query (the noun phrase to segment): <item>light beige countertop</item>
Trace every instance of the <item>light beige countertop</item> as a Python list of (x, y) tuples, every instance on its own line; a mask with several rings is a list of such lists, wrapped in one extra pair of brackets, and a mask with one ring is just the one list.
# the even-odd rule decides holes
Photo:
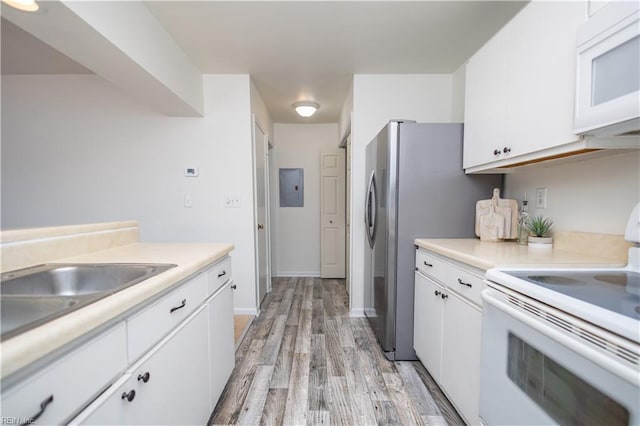
[(58, 350), (128, 312), (133, 308), (166, 290), (228, 254), (235, 248), (232, 244), (190, 243), (133, 243), (77, 256), (56, 259), (54, 263), (169, 263), (178, 265), (173, 268), (50, 322), (14, 337), (0, 343), (1, 365), (1, 375), (3, 379), (13, 373)]
[(624, 266), (627, 262), (588, 253), (582, 253), (564, 248), (560, 249), (555, 247), (551, 249), (534, 249), (524, 245), (519, 245), (513, 242), (501, 242), (497, 243), (483, 242), (478, 239), (416, 239), (415, 244), (420, 247), (469, 265), (485, 270), (500, 266), (510, 266), (517, 267), (521, 266), (560, 267), (580, 266), (591, 267), (611, 267)]

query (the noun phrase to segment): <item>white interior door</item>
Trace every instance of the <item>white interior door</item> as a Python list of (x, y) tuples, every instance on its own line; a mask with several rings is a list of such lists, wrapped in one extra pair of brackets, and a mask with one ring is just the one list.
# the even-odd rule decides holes
[(321, 278), (345, 278), (345, 216), (345, 153), (343, 148), (329, 151), (322, 151), (321, 156), (321, 273)]
[(346, 265), (346, 287), (347, 293), (351, 293), (351, 238), (351, 151), (351, 137), (349, 134), (346, 141), (346, 219), (346, 255), (345, 259)]
[(267, 138), (263, 130), (261, 129), (254, 116), (253, 120), (254, 176), (254, 201), (255, 209), (254, 214), (256, 258), (256, 266), (257, 288), (256, 290), (258, 309), (267, 292), (269, 286), (268, 279), (269, 275), (267, 233), (268, 219), (267, 212), (267, 186), (268, 182), (267, 173)]

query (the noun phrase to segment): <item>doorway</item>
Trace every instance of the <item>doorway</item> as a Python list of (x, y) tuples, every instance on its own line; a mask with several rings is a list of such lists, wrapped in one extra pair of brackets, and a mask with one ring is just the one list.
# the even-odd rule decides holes
[(253, 155), (254, 189), (254, 229), (256, 274), (256, 298), (258, 312), (264, 298), (271, 288), (270, 256), (269, 250), (270, 246), (269, 177), (269, 137), (253, 114)]
[(345, 278), (345, 269), (346, 261), (345, 257), (346, 243), (345, 232), (346, 222), (345, 171), (345, 149), (324, 150), (321, 152), (320, 183), (320, 222), (321, 226), (320, 235), (320, 274), (321, 278)]

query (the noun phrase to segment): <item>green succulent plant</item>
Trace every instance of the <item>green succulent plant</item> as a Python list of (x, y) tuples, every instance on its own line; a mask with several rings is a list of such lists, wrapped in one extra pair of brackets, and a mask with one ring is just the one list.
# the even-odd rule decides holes
[(546, 218), (541, 215), (537, 215), (529, 219), (526, 225), (525, 225), (530, 232), (537, 237), (544, 237), (551, 229), (553, 225), (553, 220), (550, 218)]

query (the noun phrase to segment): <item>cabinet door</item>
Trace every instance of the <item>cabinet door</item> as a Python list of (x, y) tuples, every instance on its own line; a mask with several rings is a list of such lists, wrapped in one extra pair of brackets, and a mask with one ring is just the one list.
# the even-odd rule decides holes
[(418, 357), (436, 381), (440, 381), (442, 357), (442, 324), (443, 318), (442, 314), (443, 304), (443, 300), (441, 296), (443, 288), (430, 279), (418, 273), (415, 273), (414, 323), (414, 348)]
[(442, 368), (441, 386), (469, 424), (479, 424), (479, 393), (481, 322), (481, 311), (452, 292), (448, 292), (448, 296), (444, 302), (444, 309), (442, 354), (444, 361)]
[(506, 127), (506, 146), (512, 150), (504, 157), (524, 154), (543, 149), (576, 141), (579, 137), (572, 133), (575, 92), (576, 60), (576, 35), (578, 27), (584, 20), (585, 6), (583, 2), (532, 2), (515, 17), (504, 30), (509, 31), (508, 62), (508, 107)]
[(507, 35), (500, 31), (490, 40), (470, 59), (466, 69), (464, 145), (463, 167), (467, 168), (486, 163), (502, 158), (502, 153), (494, 155), (494, 150), (503, 150), (505, 141), (507, 98), (507, 59), (506, 55), (507, 43)]
[(209, 300), (208, 307), (209, 326), (210, 366), (210, 378), (211, 400), (210, 410), (213, 410), (232, 372), (235, 362), (234, 328), (233, 321), (233, 295), (230, 282)]
[(182, 325), (168, 336), (136, 365), (130, 370), (137, 383), (136, 397), (132, 403), (133, 409), (131, 423), (140, 425), (159, 424), (175, 425), (180, 424), (205, 424), (210, 416), (208, 339), (204, 338), (208, 330), (207, 306), (203, 306)]
[(138, 393), (136, 379), (129, 374), (125, 374), (99, 397), (70, 422), (70, 426), (81, 425), (124, 425), (131, 424), (132, 419), (131, 414)]

